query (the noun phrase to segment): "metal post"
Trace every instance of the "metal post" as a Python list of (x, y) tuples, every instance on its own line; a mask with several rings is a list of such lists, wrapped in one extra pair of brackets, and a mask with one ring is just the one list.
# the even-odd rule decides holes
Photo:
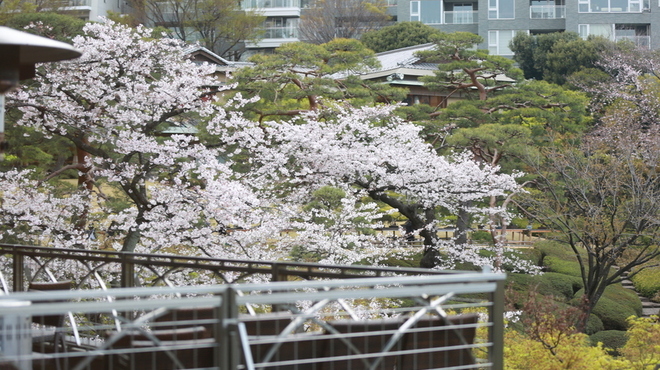
[(121, 287), (135, 287), (135, 265), (129, 261), (128, 255), (122, 252), (121, 257)]
[(220, 328), (218, 338), (218, 344), (216, 348), (216, 357), (215, 361), (218, 363), (221, 370), (236, 370), (239, 366), (241, 357), (239, 337), (237, 328), (238, 320), (238, 308), (236, 300), (237, 292), (233, 287), (229, 286), (222, 294), (222, 303), (219, 309), (221, 314), (218, 319)]
[(496, 284), (496, 289), (492, 294), (492, 305), (489, 310), (489, 316), (492, 323), (491, 329), (489, 332), (489, 342), (493, 344), (489, 353), (489, 361), (493, 364), (493, 370), (503, 370), (504, 358), (503, 360), (504, 353), (503, 349), (504, 345), (504, 310), (505, 300), (504, 298), (505, 280), (499, 280), (495, 282)]
[[(20, 370), (32, 370), (32, 362), (31, 358), (32, 352), (31, 319), (30, 314), (18, 313), (7, 314), (5, 311), (0, 317), (0, 348), (2, 357), (13, 365), (6, 368), (14, 368)], [(0, 312), (3, 312), (2, 308), (23, 308), (31, 305), (31, 301), (18, 301), (8, 300), (6, 301), (0, 301)]]
[(13, 281), (12, 283), (14, 292), (21, 292), (25, 290), (24, 281), (23, 276), (24, 278), (24, 256), (18, 252), (17, 248), (13, 248)]

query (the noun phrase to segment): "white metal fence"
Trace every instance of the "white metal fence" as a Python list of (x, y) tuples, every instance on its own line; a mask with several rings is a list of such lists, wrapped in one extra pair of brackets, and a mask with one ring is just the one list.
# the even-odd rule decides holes
[[(191, 287), (120, 288), (105, 290), (75, 290), (12, 292), (0, 296), (0, 323), (3, 334), (0, 338), (0, 364), (21, 369), (285, 369), (297, 370), (310, 369), (502, 369), (503, 292), (504, 274), (466, 272), (443, 275), (370, 277), (349, 279), (276, 281), (262, 284), (231, 284)], [(54, 327), (46, 318), (58, 320)]]

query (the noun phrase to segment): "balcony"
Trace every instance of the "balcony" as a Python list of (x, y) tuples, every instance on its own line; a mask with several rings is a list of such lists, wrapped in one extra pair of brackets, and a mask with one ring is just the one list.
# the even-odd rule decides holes
[[(200, 368), (230, 370), (249, 369), (319, 369), (324, 368), (417, 369), (430, 367), (440, 369), (502, 369), (503, 293), (505, 275), (487, 272), (467, 272), (352, 266), (332, 266), (300, 263), (247, 261), (175, 256), (0, 245), (0, 270), (7, 279), (0, 279), (6, 294), (1, 294), (0, 364), (11, 364), (20, 369), (140, 369), (144, 368), (175, 369)], [(36, 285), (37, 281), (63, 279), (72, 280), (73, 290), (43, 291), (48, 284)], [(60, 322), (53, 327), (30, 323), (45, 317), (61, 317)], [(54, 333), (59, 333), (60, 340), (44, 341)], [(25, 292), (30, 285), (43, 290)]]
[(300, 0), (244, 0), (242, 3), (242, 7), (245, 9), (254, 9), (283, 8), (300, 8), (301, 4)]
[[(57, 9), (64, 8), (87, 7), (91, 7), (91, 0), (55, 0), (47, 3), (48, 6), (52, 6)], [(27, 0), (32, 3), (36, 3), (36, 0)]]
[(473, 24), (478, 23), (478, 11), (444, 11), (444, 24)]
[(298, 27), (266, 27), (263, 28), (265, 32), (263, 36), (264, 39), (298, 39)]
[(631, 42), (637, 46), (642, 48), (649, 49), (650, 47), (650, 36), (615, 36), (615, 41), (620, 41), (627, 40)]
[(531, 5), (530, 8), (530, 19), (561, 19), (566, 18), (566, 7), (563, 5)]

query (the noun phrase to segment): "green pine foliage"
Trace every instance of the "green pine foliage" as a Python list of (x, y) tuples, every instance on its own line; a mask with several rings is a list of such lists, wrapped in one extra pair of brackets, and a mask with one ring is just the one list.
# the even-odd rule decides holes
[(433, 41), (433, 37), (442, 33), (439, 30), (419, 22), (397, 22), (396, 24), (365, 33), (360, 39), (367, 47), (378, 53), (396, 49), (428, 43)]

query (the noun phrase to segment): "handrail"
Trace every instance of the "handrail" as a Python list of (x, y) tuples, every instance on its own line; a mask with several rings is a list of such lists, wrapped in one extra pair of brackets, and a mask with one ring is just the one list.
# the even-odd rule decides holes
[[(274, 364), (305, 363), (363, 361), (368, 368), (378, 367), (382, 356), (401, 358), (422, 357), (445, 351), (464, 354), (468, 365), (459, 368), (502, 370), (502, 302), (505, 274), (462, 272), (449, 275), (378, 277), (345, 280), (280, 282), (200, 286), (125, 288), (14, 293), (12, 297), (0, 295), (0, 302), (10, 299), (33, 302), (28, 306), (3, 308), (3, 315), (37, 315), (72, 311), (83, 318), (88, 314), (101, 314), (107, 319), (121, 317), (123, 331), (92, 346), (57, 356), (71, 356), (69, 360), (81, 369), (95, 368), (107, 356), (129, 355), (150, 350), (159, 353), (185, 353), (192, 344), (183, 339), (158, 348), (159, 338), (152, 340), (154, 344), (148, 347), (121, 349), (114, 348), (113, 342), (146, 326), (157, 329), (159, 324), (179, 326), (213, 325), (212, 338), (202, 340), (204, 348), (218, 351), (216, 357), (228, 361), (220, 369), (236, 370), (242, 366), (259, 368), (269, 361)], [(343, 309), (344, 304), (351, 304), (370, 319), (394, 317), (398, 327), (393, 331), (384, 328), (369, 332), (353, 332), (347, 336), (333, 329), (338, 311), (344, 317), (348, 316), (348, 310)], [(276, 306), (289, 311), (289, 316), (276, 315), (290, 319), (276, 335), (247, 333), (242, 321), (247, 316), (240, 312), (248, 301), (262, 305), (256, 319), (265, 324)], [(310, 341), (343, 343), (351, 352), (329, 352), (326, 347), (321, 358), (309, 357), (310, 353), (296, 352), (295, 357), (274, 358), (275, 352), (288, 351), (299, 343), (301, 352)], [(481, 310), (487, 322), (447, 322), (441, 319), (435, 324), (418, 326), (419, 319), (465, 313), (477, 317), (472, 308)], [(418, 336), (421, 344), (427, 338), (441, 338), (446, 334), (456, 338), (446, 349), (433, 347), (399, 347), (398, 343), (417, 344), (414, 340), (405, 342), (405, 338)], [(176, 316), (161, 324), (156, 318), (166, 313), (211, 307), (214, 316), (177, 320)], [(84, 326), (92, 336), (113, 328), (108, 320), (98, 320)], [(464, 338), (462, 330), (474, 330), (478, 327), (488, 329), (489, 335), (477, 342)], [(378, 343), (379, 350), (366, 352), (351, 338), (372, 337)], [(488, 356), (479, 360), (469, 359), (466, 354), (481, 348)], [(296, 328), (319, 326), (323, 332), (300, 333)], [(360, 326), (367, 317), (344, 319)], [(389, 302), (385, 306), (372, 305), (368, 302)], [(250, 351), (261, 348), (253, 357)], [(480, 298), (474, 299), (473, 293), (480, 293)], [(403, 303), (397, 310), (396, 302)], [(108, 302), (108, 296), (115, 298)]]
[(168, 267), (167, 271), (155, 277), (154, 281), (168, 281), (167, 275), (182, 269), (191, 269), (213, 273), (219, 278), (223, 278), (220, 273), (230, 272), (240, 274), (235, 278), (225, 283), (235, 283), (250, 275), (270, 276), (270, 281), (288, 280), (293, 277), (304, 280), (323, 279), (350, 279), (357, 278), (402, 275), (438, 275), (453, 275), (457, 272), (416, 268), (329, 265), (300, 262), (235, 260), (205, 257), (109, 251), (57, 248), (8, 244), (0, 244), (0, 255), (13, 257), (14, 261), (12, 280), (14, 292), (26, 290), (23, 274), (25, 259), (40, 264), (40, 269), (44, 269), (47, 263), (56, 260), (80, 262), (84, 267), (94, 268), (86, 273), (90, 279), (95, 279), (97, 271), (111, 265), (118, 265), (122, 273), (115, 279), (121, 281), (121, 287), (144, 286), (141, 282), (135, 280), (135, 267), (149, 268), (155, 275), (154, 268)]

